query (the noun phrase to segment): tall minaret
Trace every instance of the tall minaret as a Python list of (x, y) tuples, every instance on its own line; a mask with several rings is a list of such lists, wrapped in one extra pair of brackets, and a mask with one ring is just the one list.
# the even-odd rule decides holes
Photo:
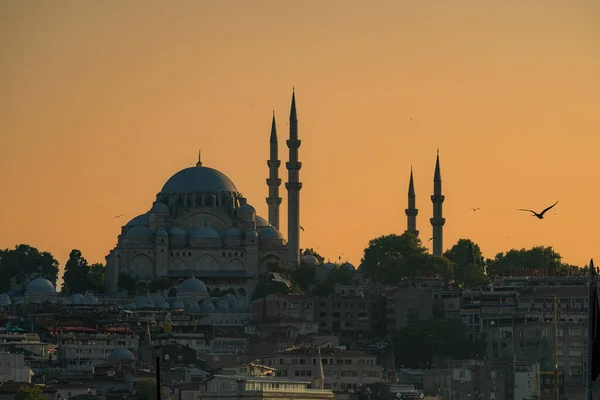
[(445, 218), (443, 218), (443, 212), (442, 207), (445, 197), (442, 193), (442, 184), (439, 160), (439, 150), (438, 148), (434, 177), (434, 194), (430, 197), (433, 204), (433, 218), (429, 219), (433, 228), (433, 255), (438, 256), (442, 256), (443, 252), (443, 227), (445, 223)]
[(404, 210), (407, 217), (407, 228), (406, 232), (410, 232), (417, 236), (418, 236), (419, 232), (416, 228), (416, 218), (418, 214), (418, 210), (416, 207), (416, 199), (414, 187), (413, 172), (411, 166), (410, 178), (408, 192), (408, 208)]
[(300, 260), (300, 246), (299, 239), (300, 233), (299, 216), (300, 212), (299, 199), (299, 194), (303, 184), (299, 180), (299, 172), (302, 166), (301, 162), (298, 161), (298, 152), (301, 142), (298, 138), (298, 124), (295, 100), (295, 93), (293, 90), (289, 123), (289, 138), (286, 143), (289, 149), (289, 160), (286, 164), (288, 171), (288, 181), (285, 186), (288, 191), (288, 241), (289, 263), (294, 264), (298, 264)]
[(270, 157), (267, 163), (269, 170), (269, 177), (266, 181), (269, 189), (269, 195), (266, 199), (268, 206), (268, 223), (279, 230), (279, 209), (282, 199), (279, 195), (279, 188), (281, 184), (281, 180), (279, 177), (279, 169), (281, 162), (278, 158), (278, 142), (276, 128), (275, 116), (273, 111), (272, 124), (270, 138)]

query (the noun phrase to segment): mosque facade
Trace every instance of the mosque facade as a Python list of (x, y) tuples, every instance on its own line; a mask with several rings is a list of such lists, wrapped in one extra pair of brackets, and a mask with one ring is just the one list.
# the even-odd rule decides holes
[(268, 205), (268, 220), (257, 215), (254, 208), (224, 173), (204, 165), (199, 157), (196, 166), (186, 168), (174, 174), (162, 187), (149, 211), (132, 219), (122, 228), (115, 247), (106, 258), (106, 271), (105, 292), (112, 293), (119, 292), (119, 275), (126, 274), (134, 277), (137, 283), (136, 294), (147, 295), (149, 282), (157, 278), (170, 278), (174, 285), (168, 292), (168, 297), (179, 297), (177, 283), (191, 277), (201, 281), (207, 295), (217, 295), (226, 292), (239, 297), (250, 297), (259, 275), (265, 272), (269, 263), (297, 264), (300, 258), (299, 195), (302, 184), (298, 181), (301, 164), (298, 159), (298, 149), (300, 145), (295, 99), (293, 93), (290, 115), (290, 137), (287, 141), (290, 157), (286, 165), (290, 175), (286, 187), (289, 195), (288, 224), (290, 243), (286, 242), (283, 235), (279, 230), (280, 187), (277, 131), (274, 116), (270, 136), (270, 158), (267, 163), (269, 170), (267, 182), (269, 194), (266, 200)]

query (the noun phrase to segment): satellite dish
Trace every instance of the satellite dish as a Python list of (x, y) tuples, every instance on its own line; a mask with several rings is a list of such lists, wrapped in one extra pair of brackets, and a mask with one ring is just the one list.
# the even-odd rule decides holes
[(424, 398), (424, 394), (422, 391), (419, 395), (419, 398), (422, 399)]
[(398, 392), (395, 394), (395, 396), (397, 399), (401, 399), (402, 398), (402, 394)]

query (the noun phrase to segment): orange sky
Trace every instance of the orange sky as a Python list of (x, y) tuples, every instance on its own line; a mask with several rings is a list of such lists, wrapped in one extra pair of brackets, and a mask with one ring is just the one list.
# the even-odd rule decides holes
[[(195, 162), (198, 149), (202, 149), (204, 164), (226, 173), (262, 216), (266, 217), (268, 139), (272, 109), (277, 114), (282, 162), (287, 160), (285, 141), (292, 85), (296, 88), (303, 168), (301, 202), (302, 247), (317, 247), (325, 257), (347, 259), (357, 265), (370, 238), (405, 231), (409, 167), (414, 166), (419, 229), (425, 242), (431, 236), (432, 192), (436, 146), (440, 148), (444, 192), (445, 248), (466, 236), (479, 243), (487, 257), (514, 247), (553, 245), (569, 263), (583, 264), (598, 254), (597, 228), (600, 224), (598, 154), (600, 147), (600, 4), (595, 0), (396, 0), (382, 1), (337, 0), (121, 1), (39, 1), (11, 0), (0, 2), (0, 176), (2, 184), (0, 248), (24, 242), (52, 252), (63, 266), (71, 248), (80, 248), (91, 263), (101, 261), (115, 243), (122, 223), (147, 210), (168, 177)], [(541, 209), (559, 199), (556, 214), (540, 222), (515, 208)], [(282, 184), (282, 230), (287, 236), (286, 193)], [(468, 207), (482, 207), (476, 214)]]

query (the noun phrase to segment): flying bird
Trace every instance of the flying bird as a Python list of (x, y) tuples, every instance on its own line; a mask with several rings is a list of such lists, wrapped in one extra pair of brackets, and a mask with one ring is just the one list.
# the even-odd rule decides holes
[(304, 231), (304, 228), (301, 226), (298, 227), (303, 231)]
[(124, 214), (120, 214), (115, 216), (114, 215), (113, 219), (119, 218), (123, 216), (124, 216)]
[(428, 242), (433, 240), (433, 237), (432, 237), (428, 239)]
[(481, 208), (478, 208), (470, 207), (471, 210), (476, 211), (481, 210)]
[(517, 210), (522, 211), (531, 212), (533, 217), (534, 216), (537, 217), (539, 219), (543, 219), (545, 213), (554, 207), (558, 204), (558, 200), (557, 202), (543, 210), (542, 212), (538, 213), (532, 210), (528, 209), (519, 209)]

